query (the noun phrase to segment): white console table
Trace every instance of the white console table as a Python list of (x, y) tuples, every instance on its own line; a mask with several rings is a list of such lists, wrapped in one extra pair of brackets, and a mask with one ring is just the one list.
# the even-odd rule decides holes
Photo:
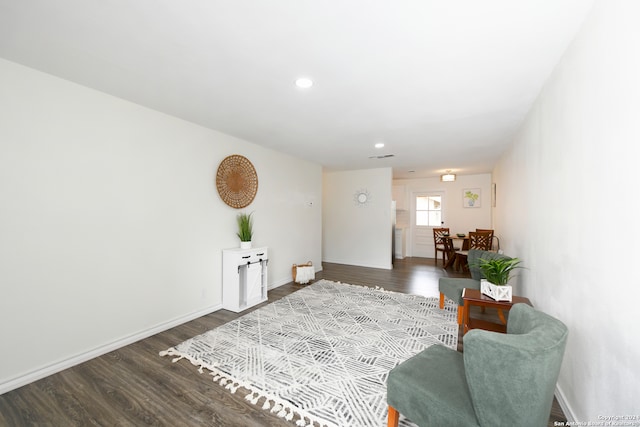
[(230, 311), (239, 312), (267, 300), (268, 256), (268, 247), (245, 249), (236, 248), (223, 250), (223, 277), (222, 286), (223, 308)]

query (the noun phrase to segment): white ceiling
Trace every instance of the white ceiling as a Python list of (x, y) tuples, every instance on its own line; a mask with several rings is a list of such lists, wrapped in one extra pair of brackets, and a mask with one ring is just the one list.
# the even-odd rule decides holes
[[(0, 0), (0, 56), (5, 58), (172, 115), (281, 151), (319, 163), (330, 169), (354, 169), (392, 166), (396, 177), (434, 177), (448, 169), (460, 174), (490, 172), (590, 9), (593, 0), (341, 0)], [(306, 91), (296, 88), (293, 81), (302, 75), (312, 78), (316, 84)], [(395, 154), (391, 159), (369, 159), (383, 154)], [(385, 142), (384, 149), (374, 149), (375, 142)]]

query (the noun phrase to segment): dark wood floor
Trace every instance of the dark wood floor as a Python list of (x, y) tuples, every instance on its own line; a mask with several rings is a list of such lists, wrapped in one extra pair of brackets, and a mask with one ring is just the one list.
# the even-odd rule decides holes
[[(191, 337), (235, 319), (240, 315), (224, 310), (220, 310), (117, 350), (7, 393), (0, 395), (0, 426), (196, 426), (271, 426), (292, 427), (296, 424), (284, 420), (246, 401), (241, 390), (234, 394), (213, 382), (210, 375), (198, 373), (197, 369), (185, 360), (173, 364), (169, 357), (159, 357), (158, 353)], [(459, 276), (434, 265), (434, 259), (408, 258), (397, 261), (393, 270), (375, 269), (326, 263), (317, 277), (347, 283), (381, 287), (395, 291), (436, 297), (438, 278), (444, 275)], [(296, 291), (303, 286), (291, 283), (268, 292), (270, 302)], [(553, 426), (555, 421), (567, 421), (555, 399), (548, 425)], [(463, 350), (461, 336), (458, 350)]]

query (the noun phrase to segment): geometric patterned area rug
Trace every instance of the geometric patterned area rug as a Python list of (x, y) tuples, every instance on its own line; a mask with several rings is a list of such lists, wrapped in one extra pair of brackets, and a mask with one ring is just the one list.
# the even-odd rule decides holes
[[(438, 309), (438, 299), (399, 293), (323, 280), (319, 281), (239, 318), (160, 353), (161, 356), (176, 356), (174, 362), (184, 358), (199, 367), (200, 373), (206, 368), (218, 383), (233, 392), (245, 389), (247, 400), (301, 426), (385, 426), (387, 417), (386, 380), (389, 371), (398, 364), (434, 344), (440, 344), (456, 349), (458, 335), (457, 306), (448, 299), (444, 310)], [(409, 420), (401, 418), (401, 426), (414, 426)]]

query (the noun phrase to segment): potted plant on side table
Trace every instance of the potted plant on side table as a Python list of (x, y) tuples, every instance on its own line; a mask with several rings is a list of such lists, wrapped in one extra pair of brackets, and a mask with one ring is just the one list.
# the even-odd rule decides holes
[(240, 239), (240, 249), (250, 249), (252, 244), (253, 224), (252, 214), (240, 213), (237, 215), (238, 231), (237, 235)]
[(481, 279), (481, 292), (497, 301), (512, 301), (512, 288), (508, 283), (511, 277), (511, 273), (518, 268), (522, 268), (520, 259), (516, 258), (501, 257), (489, 259), (481, 258), (478, 261), (478, 267), (482, 272), (484, 279)]

